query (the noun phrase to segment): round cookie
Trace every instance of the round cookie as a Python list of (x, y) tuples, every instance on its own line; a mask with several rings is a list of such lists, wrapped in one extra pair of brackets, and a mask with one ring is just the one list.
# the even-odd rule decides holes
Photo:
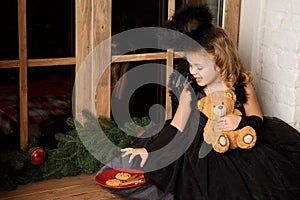
[(131, 176), (131, 174), (126, 172), (120, 172), (116, 174), (115, 177), (116, 179), (124, 181), (129, 179)]
[(122, 182), (120, 180), (116, 179), (109, 179), (106, 181), (106, 185), (113, 186), (119, 186)]

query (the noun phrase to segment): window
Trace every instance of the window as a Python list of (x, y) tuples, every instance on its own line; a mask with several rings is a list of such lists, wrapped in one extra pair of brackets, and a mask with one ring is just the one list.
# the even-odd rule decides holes
[[(0, 2), (1, 16), (0, 22), (6, 31), (1, 31), (0, 36), (1, 40), (0, 55), (0, 68), (1, 80), (0, 84), (1, 90), (0, 96), (1, 102), (0, 115), (1, 133), (1, 147), (13, 148), (20, 147), (25, 149), (28, 141), (28, 136), (36, 136), (41, 137), (52, 129), (55, 134), (60, 131), (56, 127), (63, 127), (56, 124), (59, 120), (64, 122), (63, 119), (71, 115), (71, 98), (73, 85), (75, 74), (75, 0), (66, 0), (62, 1), (56, 0), (6, 0)], [(44, 132), (40, 131), (44, 128)]]
[[(144, 26), (154, 26), (158, 25), (173, 14), (174, 10), (185, 4), (195, 4), (207, 2), (217, 17), (215, 23), (223, 26), (237, 42), (239, 10), (240, 0), (225, 1), (221, 0), (149, 0), (145, 1), (131, 0), (107, 0), (95, 1), (73, 0), (2, 0), (0, 8), (0, 23), (4, 30), (0, 34), (0, 70), (1, 78), (0, 87), (5, 87), (9, 84), (15, 87), (15, 92), (18, 121), (16, 130), (19, 131), (20, 148), (25, 149), (28, 141), (28, 136), (34, 128), (30, 121), (30, 96), (34, 88), (32, 84), (42, 80), (48, 80), (44, 77), (54, 74), (72, 82), (81, 65), (96, 45), (113, 35), (129, 29)], [(171, 66), (176, 58), (172, 51), (162, 52), (133, 52), (132, 56), (112, 54), (110, 44), (100, 58), (114, 59), (115, 63), (134, 62), (148, 62), (152, 60)], [(110, 116), (110, 107), (107, 102), (110, 102), (111, 84), (111, 67), (104, 73), (102, 82), (99, 87), (101, 95), (95, 97), (94, 91), (88, 87), (90, 94), (79, 98), (94, 99), (94, 110), (99, 115)], [(160, 101), (165, 101), (168, 106), (166, 92), (159, 89)], [(0, 97), (5, 97), (3, 91)]]

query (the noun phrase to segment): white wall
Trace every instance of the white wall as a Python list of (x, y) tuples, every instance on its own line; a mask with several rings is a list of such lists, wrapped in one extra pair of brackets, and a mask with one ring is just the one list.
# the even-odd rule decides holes
[(261, 107), (265, 115), (278, 117), (300, 130), (300, 0), (242, 0), (241, 11), (239, 45), (239, 50), (247, 67), (253, 72), (255, 76), (254, 85)]

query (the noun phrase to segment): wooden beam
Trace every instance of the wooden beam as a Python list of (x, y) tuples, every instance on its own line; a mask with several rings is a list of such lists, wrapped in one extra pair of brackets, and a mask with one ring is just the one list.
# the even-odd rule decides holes
[(175, 0), (168, 0), (168, 19), (170, 20), (174, 14), (175, 12), (175, 8), (176, 10), (175, 5)]
[(120, 55), (112, 56), (112, 62), (116, 63), (117, 62), (128, 62), (137, 61), (154, 60), (161, 60), (166, 59), (167, 55), (167, 53), (165, 52), (161, 52), (159, 53), (150, 53), (136, 54), (124, 55)]
[(167, 58), (166, 63), (167, 67), (166, 74), (166, 95), (165, 99), (166, 99), (165, 105), (166, 109), (166, 114), (165, 118), (167, 119), (171, 119), (172, 117), (172, 106), (171, 101), (170, 92), (168, 88), (169, 78), (170, 74), (173, 72), (174, 58), (174, 53), (173, 49), (168, 49), (167, 52)]
[[(112, 56), (112, 61), (113, 63), (122, 62), (129, 62), (138, 61), (155, 60), (163, 60), (167, 59), (168, 55), (168, 52), (160, 52), (156, 53), (148, 53), (138, 54), (122, 55), (118, 55)], [(174, 52), (173, 58), (182, 58), (184, 57), (184, 53), (182, 52)]]
[(53, 58), (35, 59), (28, 59), (28, 67), (34, 67), (47, 66), (51, 66), (68, 65), (75, 65), (76, 63), (76, 59), (75, 57), (71, 57), (69, 58)]
[(109, 40), (111, 33), (111, 10), (112, 0), (76, 0), (76, 80), (76, 116), (78, 120), (82, 119), (82, 110), (87, 110), (98, 116), (102, 115), (110, 118), (110, 62), (107, 66), (107, 61), (111, 62), (111, 51), (110, 42), (106, 42), (104, 46), (101, 46), (102, 42)]
[(238, 44), (239, 30), (240, 9), (241, 2), (240, 0), (226, 0), (224, 16), (224, 28), (227, 32), (233, 41), (236, 45)]
[(19, 60), (1, 60), (0, 63), (0, 69), (3, 68), (18, 68), (19, 66)]
[(91, 35), (92, 25), (91, 21), (92, 15), (92, 0), (76, 0), (76, 6), (75, 10), (76, 14), (76, 27), (75, 32), (76, 42), (76, 72), (75, 93), (76, 91), (75, 98), (75, 113), (77, 121), (83, 122), (82, 110), (86, 109), (93, 113), (94, 108), (89, 105), (87, 105), (83, 102), (88, 102), (94, 99), (92, 93), (91, 72), (84, 66), (89, 66), (91, 62), (89, 55), (92, 49), (92, 40)]
[(20, 121), (20, 148), (24, 150), (27, 148), (28, 140), (28, 94), (27, 71), (27, 42), (26, 19), (26, 1), (22, 0), (18, 0), (18, 28), (19, 50), (19, 101), (20, 117), (19, 115)]
[(94, 53), (93, 60), (94, 68), (93, 73), (95, 82), (93, 84), (95, 92), (95, 112), (97, 116), (103, 116), (110, 117), (111, 86), (111, 43), (110, 36), (111, 38), (112, 8), (112, 0), (101, 0), (103, 1), (94, 0), (93, 20), (93, 47), (97, 49)]

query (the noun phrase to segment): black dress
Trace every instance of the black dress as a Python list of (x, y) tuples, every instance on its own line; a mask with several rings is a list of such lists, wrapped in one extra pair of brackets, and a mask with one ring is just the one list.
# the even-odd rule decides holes
[[(113, 191), (129, 199), (152, 199), (199, 200), (203, 199), (212, 200), (234, 200), (238, 199), (247, 200), (247, 199), (268, 200), (288, 200), (299, 199), (300, 195), (300, 136), (299, 132), (283, 121), (277, 118), (264, 117), (262, 126), (256, 130), (257, 134), (257, 142), (253, 148), (245, 150), (237, 148), (223, 153), (218, 153), (213, 150), (209, 151), (204, 157), (199, 157), (200, 148), (206, 147), (210, 150), (210, 145), (206, 144), (203, 139), (203, 131), (207, 118), (201, 113), (198, 121), (193, 120), (193, 115), (199, 113), (198, 108), (195, 106), (194, 112), (191, 116), (189, 123), (197, 127), (196, 133), (187, 149), (178, 159), (161, 169), (145, 173), (147, 184), (139, 188), (128, 190)], [(237, 100), (236, 107), (244, 113), (243, 104), (246, 100), (246, 96), (243, 88), (236, 87)], [(139, 139), (131, 146), (136, 147), (151, 146), (151, 143), (159, 138), (157, 135), (152, 137)], [(146, 163), (153, 162), (157, 159), (161, 160), (162, 158), (151, 158), (151, 155)], [(187, 130), (180, 136), (182, 141), (189, 130)], [(198, 98), (201, 98), (206, 95), (200, 90)], [(168, 121), (164, 127), (170, 126)], [(134, 164), (135, 168), (139, 168), (138, 164)], [(136, 163), (141, 162), (137, 157)], [(167, 134), (165, 129), (162, 134)], [(151, 129), (147, 133), (151, 135)], [(162, 143), (168, 143), (168, 141), (162, 141)]]

